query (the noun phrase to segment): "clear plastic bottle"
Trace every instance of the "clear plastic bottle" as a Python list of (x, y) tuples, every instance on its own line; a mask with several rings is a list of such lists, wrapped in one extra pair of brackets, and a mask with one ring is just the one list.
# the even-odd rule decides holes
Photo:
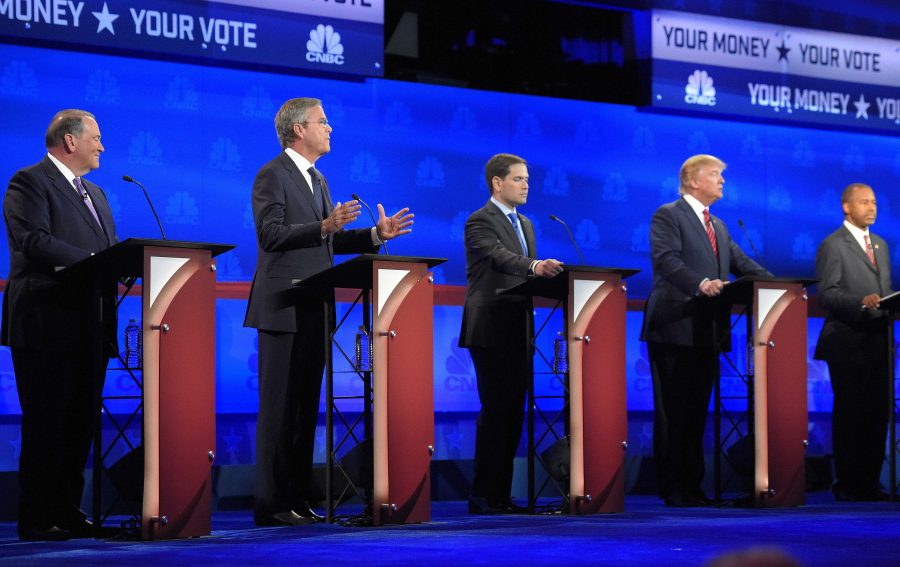
[(125, 359), (126, 367), (130, 369), (140, 369), (142, 366), (142, 331), (140, 326), (135, 319), (130, 319), (128, 324), (125, 329)]
[(567, 341), (563, 332), (558, 332), (557, 336), (554, 340), (554, 352), (553, 371), (557, 374), (563, 374), (568, 372)]
[(355, 347), (356, 363), (356, 370), (363, 372), (372, 370), (372, 346), (369, 335), (367, 333), (364, 326), (361, 325), (356, 335)]

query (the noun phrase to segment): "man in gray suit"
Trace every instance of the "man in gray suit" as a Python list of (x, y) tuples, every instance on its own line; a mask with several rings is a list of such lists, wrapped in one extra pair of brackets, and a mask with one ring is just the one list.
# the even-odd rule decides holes
[(286, 101), (275, 116), (275, 127), (283, 151), (259, 170), (253, 185), (252, 202), (258, 245), (258, 261), (252, 284), (244, 325), (258, 329), (259, 393), (259, 412), (257, 424), (256, 473), (254, 520), (258, 526), (302, 525), (323, 519), (310, 508), (314, 442), (328, 335), (334, 316), (334, 291), (296, 290), (292, 284), (332, 267), (334, 254), (376, 252), (382, 242), (410, 232), (413, 220), (406, 207), (389, 218), (379, 203), (376, 227), (352, 230), (343, 228), (358, 218), (360, 206), (356, 200), (333, 204), (328, 184), (314, 164), (330, 150), (331, 127), (319, 99), (297, 98)]
[(871, 187), (862, 183), (852, 183), (842, 193), (843, 225), (825, 239), (819, 248), (816, 260), (820, 304), (828, 313), (816, 347), (815, 358), (827, 361), (834, 397), (832, 433), (836, 481), (832, 491), (838, 500), (869, 501), (887, 499), (879, 483), (884, 456), (890, 405), (889, 401), (887, 325), (892, 323), (885, 312), (879, 309), (880, 299), (891, 293), (890, 257), (886, 241), (869, 231), (877, 216), (876, 198)]
[[(92, 527), (79, 507), (84, 484), (83, 471), (94, 433), (93, 418), (98, 414), (98, 388), (102, 385), (109, 352), (98, 352), (92, 339), (102, 330), (85, 328), (91, 296), (86, 288), (58, 278), (56, 270), (87, 258), (117, 242), (112, 212), (103, 190), (83, 177), (100, 166), (100, 154), (104, 151), (99, 126), (93, 114), (82, 110), (71, 109), (58, 112), (52, 119), (45, 136), (47, 154), (38, 163), (20, 170), (12, 177), (3, 202), (10, 254), (9, 280), (3, 297), (2, 344), (11, 347), (17, 390), (22, 411), (22, 439), (19, 467), (18, 533), (22, 540), (62, 540), (90, 535)], [(115, 329), (114, 290), (103, 297), (109, 325)]]
[(529, 177), (526, 160), (511, 154), (499, 154), (492, 157), (485, 166), (485, 177), (491, 197), (485, 205), (470, 215), (465, 225), (467, 288), (459, 346), (469, 348), (475, 367), (481, 410), (477, 421), (474, 480), (469, 505), (470, 514), (498, 514), (521, 511), (510, 499), (514, 459), (521, 435), (524, 415), (526, 387), (533, 374), (533, 308), (530, 298), (499, 294), (503, 290), (524, 282), (531, 277), (553, 277), (562, 271), (562, 264), (554, 259), (537, 260), (535, 236), (532, 222), (516, 209), (527, 202)]
[(767, 271), (747, 256), (731, 238), (723, 221), (709, 213), (709, 207), (723, 196), (725, 163), (713, 156), (700, 154), (685, 160), (680, 172), (680, 199), (657, 209), (651, 223), (650, 238), (653, 284), (645, 309), (642, 339), (647, 343), (654, 389), (654, 450), (660, 494), (668, 506), (687, 507), (707, 505), (711, 503), (701, 489), (705, 469), (703, 439), (713, 384), (719, 379), (719, 353), (729, 349), (730, 309), (702, 297), (718, 296), (728, 281), (729, 274), (771, 276)]

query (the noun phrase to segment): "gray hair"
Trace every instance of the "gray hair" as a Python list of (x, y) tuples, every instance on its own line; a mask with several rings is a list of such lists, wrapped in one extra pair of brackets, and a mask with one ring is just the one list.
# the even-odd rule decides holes
[(60, 110), (53, 118), (45, 134), (45, 142), (47, 149), (63, 145), (66, 134), (70, 134), (77, 138), (81, 136), (84, 130), (84, 118), (96, 119), (92, 113), (83, 110), (75, 109)]
[(294, 124), (306, 122), (309, 110), (322, 105), (321, 100), (313, 98), (294, 98), (285, 102), (279, 110), (275, 118), (275, 126), (277, 135), (280, 143), (283, 149), (289, 147), (296, 138), (293, 128)]

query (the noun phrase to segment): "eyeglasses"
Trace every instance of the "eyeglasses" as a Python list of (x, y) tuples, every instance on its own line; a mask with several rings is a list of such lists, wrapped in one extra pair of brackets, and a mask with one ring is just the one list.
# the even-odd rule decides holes
[[(321, 125), (325, 128), (327, 128), (331, 126), (328, 121), (327, 119), (323, 118), (313, 123), (317, 123)], [(299, 124), (308, 124), (311, 122), (307, 121), (303, 122)]]

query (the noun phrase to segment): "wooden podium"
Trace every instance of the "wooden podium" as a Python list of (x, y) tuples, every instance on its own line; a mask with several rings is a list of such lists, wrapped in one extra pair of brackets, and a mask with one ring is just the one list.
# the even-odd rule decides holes
[[(740, 305), (746, 308), (747, 334), (752, 354), (753, 371), (748, 373), (752, 386), (751, 422), (754, 441), (754, 459), (753, 504), (758, 507), (781, 507), (803, 505), (805, 489), (805, 457), (808, 427), (807, 378), (807, 300), (806, 287), (816, 281), (807, 279), (742, 277), (726, 285), (718, 300), (728, 305)], [(718, 432), (720, 405), (716, 403)], [(721, 444), (717, 433), (717, 445)]]
[[(507, 293), (553, 299), (562, 305), (568, 360), (568, 424), (570, 455), (568, 506), (571, 514), (611, 513), (624, 511), (624, 454), (627, 447), (627, 423), (625, 343), (626, 287), (622, 281), (639, 270), (567, 265), (562, 273), (553, 278), (534, 278), (507, 291)], [(529, 453), (529, 508), (534, 509), (534, 385), (529, 388), (528, 424), (530, 440)]]
[[(211, 506), (211, 469), (215, 454), (215, 265), (212, 258), (234, 247), (229, 245), (143, 239), (128, 239), (64, 270), (62, 275), (89, 283), (98, 306), (91, 328), (107, 331), (95, 333), (95, 347), (102, 349), (117, 345), (114, 327), (101, 307), (104, 293), (123, 280), (133, 284), (136, 278), (142, 278), (142, 319), (143, 349), (141, 409), (143, 420), (143, 490), (140, 530), (143, 539), (164, 539), (201, 536), (210, 534)], [(94, 493), (93, 520), (98, 534), (104, 519), (101, 500), (101, 476), (104, 470), (103, 458), (106, 453), (101, 434), (101, 417), (98, 413), (96, 420), (93, 481)]]
[[(371, 401), (364, 399), (364, 412), (371, 410), (372, 458), (372, 518), (374, 525), (423, 522), (430, 520), (430, 464), (434, 449), (433, 354), (433, 279), (428, 271), (446, 259), (362, 254), (298, 283), (300, 287), (360, 289), (363, 308), (363, 323), (373, 344), (373, 367), (371, 372), (359, 372), (364, 381), (371, 380)], [(334, 375), (331, 342), (326, 346), (326, 517), (329, 522), (333, 520), (335, 504), (332, 487), (336, 456), (334, 445)], [(332, 342), (336, 330), (331, 328)]]

